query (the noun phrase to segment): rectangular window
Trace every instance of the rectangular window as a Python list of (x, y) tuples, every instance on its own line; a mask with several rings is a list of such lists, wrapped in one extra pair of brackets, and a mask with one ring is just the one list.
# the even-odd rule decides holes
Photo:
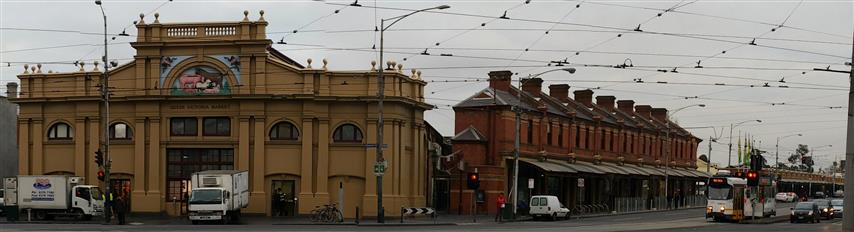
[(527, 140), (528, 145), (529, 144), (533, 144), (533, 120), (529, 119), (528, 122)]
[(608, 149), (606, 147), (606, 132), (603, 128), (601, 131), (600, 138), (600, 149), (604, 150)]
[(590, 130), (588, 129), (586, 129), (585, 132), (585, 144), (584, 148), (586, 149), (590, 149), (591, 148), (591, 144), (589, 143), (594, 139), (591, 136)]
[(628, 153), (628, 137), (626, 132), (624, 132), (623, 137), (623, 150), (622, 148), (623, 153)]
[(548, 145), (552, 145), (552, 126), (553, 126), (551, 122), (548, 123), (547, 134), (547, 143)]
[(575, 140), (574, 147), (578, 148), (580, 147), (580, 143), (581, 131), (580, 126), (576, 125), (575, 128)]
[(558, 143), (559, 147), (563, 148), (564, 144), (563, 139), (563, 124), (559, 123), (558, 130)]
[(224, 117), (213, 117), (211, 118), (204, 118), (204, 122), (203, 133), (206, 136), (230, 136), (230, 118)]
[(172, 136), (197, 136), (197, 119), (192, 117), (177, 117), (170, 119), (170, 124), (171, 128), (170, 132)]

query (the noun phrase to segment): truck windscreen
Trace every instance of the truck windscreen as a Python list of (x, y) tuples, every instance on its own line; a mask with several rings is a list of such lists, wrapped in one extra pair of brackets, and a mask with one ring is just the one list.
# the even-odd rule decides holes
[(192, 194), (189, 200), (189, 204), (220, 204), (222, 201), (222, 191), (214, 189), (202, 189), (200, 190), (193, 190)]
[(99, 188), (100, 187), (92, 187), (90, 190), (91, 195), (93, 199), (98, 200), (103, 200), (103, 195)]

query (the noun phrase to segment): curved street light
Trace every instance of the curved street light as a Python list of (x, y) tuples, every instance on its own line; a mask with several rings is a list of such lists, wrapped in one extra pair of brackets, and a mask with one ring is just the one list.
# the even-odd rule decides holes
[(779, 144), (780, 140), (790, 137), (795, 136), (802, 136), (801, 132), (796, 134), (792, 134), (780, 137), (777, 137), (776, 144), (775, 166), (777, 168), (779, 168)]
[[(521, 100), (511, 109), (515, 112), (515, 133), (514, 150), (513, 154), (514, 158), (514, 167), (513, 180), (511, 192), (511, 197), (513, 213), (513, 217), (515, 218), (517, 214), (518, 208), (518, 189), (518, 177), (519, 161), (521, 116), (521, 108), (518, 104), (521, 103)], [(528, 78), (535, 78), (547, 73), (559, 71), (564, 71), (572, 74), (576, 72), (576, 68), (561, 68), (549, 70), (535, 74), (529, 76)], [(518, 78), (519, 88), (521, 92), (521, 82), (522, 78)]]
[(732, 151), (732, 135), (734, 128), (740, 125), (750, 122), (754, 122), (761, 123), (762, 121), (763, 120), (756, 119), (754, 120), (748, 120), (737, 123), (731, 124), (731, 126), (729, 136), (729, 140), (728, 147), (729, 151), (728, 156), (728, 163), (727, 167), (730, 167), (731, 165)]
[[(385, 67), (383, 67), (384, 41), (384, 32), (399, 21), (407, 17), (417, 13), (437, 9), (439, 10), (451, 8), (447, 5), (441, 5), (439, 6), (418, 10), (402, 15), (381, 20), (380, 31), (380, 49), (379, 53), (380, 67), (378, 71), (378, 118), (377, 131), (376, 162), (379, 164), (384, 161), (382, 145), (383, 141), (383, 112), (384, 90), (384, 71)], [(377, 223), (384, 223), (383, 196), (383, 175), (377, 175), (376, 194), (377, 192)], [(386, 21), (392, 21), (388, 26), (384, 25)]]
[[(665, 158), (665, 167), (664, 171), (665, 181), (665, 199), (669, 198), (669, 176), (668, 174), (670, 153), (672, 142), (670, 136), (670, 117), (676, 113), (682, 110), (692, 107), (706, 107), (706, 104), (694, 104), (692, 105), (684, 106), (676, 109), (672, 111), (667, 114), (665, 119), (666, 131), (667, 146)], [(668, 203), (668, 208), (670, 207), (670, 203)]]

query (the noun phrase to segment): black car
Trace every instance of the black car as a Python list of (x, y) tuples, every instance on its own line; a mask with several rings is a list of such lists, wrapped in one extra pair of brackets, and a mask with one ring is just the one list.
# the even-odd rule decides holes
[(826, 199), (816, 199), (812, 201), (815, 202), (819, 210), (820, 214), (820, 216), (826, 219), (832, 219), (834, 214), (832, 205), (831, 204), (830, 200)]
[(819, 216), (820, 214), (818, 205), (814, 202), (800, 202), (793, 208), (791, 208), (790, 223), (801, 222), (813, 222), (817, 223), (820, 222)]

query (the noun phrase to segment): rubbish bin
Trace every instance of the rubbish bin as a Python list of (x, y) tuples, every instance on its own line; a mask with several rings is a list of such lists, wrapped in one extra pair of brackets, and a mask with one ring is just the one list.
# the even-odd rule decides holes
[(513, 215), (512, 208), (510, 208), (506, 206), (506, 207), (501, 210), (503, 210), (501, 214), (503, 219), (507, 220), (511, 220), (513, 219)]
[(19, 219), (19, 213), (18, 206), (3, 206), (5, 207), (3, 212), (6, 214), (7, 221), (18, 221)]

